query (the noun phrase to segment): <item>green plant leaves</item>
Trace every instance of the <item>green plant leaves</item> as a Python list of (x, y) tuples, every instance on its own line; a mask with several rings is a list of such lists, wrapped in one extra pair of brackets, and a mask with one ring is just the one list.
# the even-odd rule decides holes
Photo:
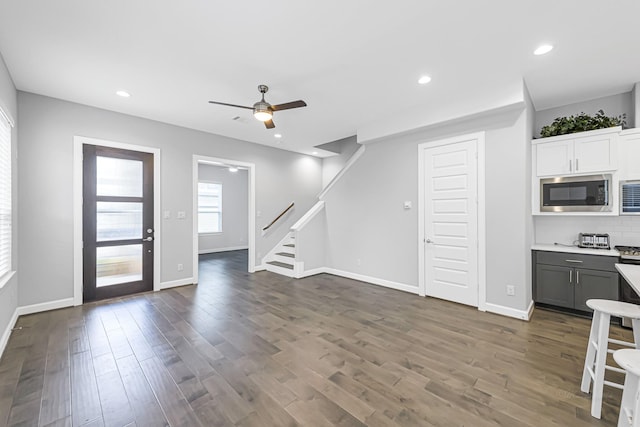
[(558, 117), (549, 125), (543, 126), (540, 133), (542, 137), (554, 136), (605, 128), (626, 125), (626, 113), (616, 117), (607, 117), (601, 108), (593, 117), (583, 112), (575, 116), (563, 117)]

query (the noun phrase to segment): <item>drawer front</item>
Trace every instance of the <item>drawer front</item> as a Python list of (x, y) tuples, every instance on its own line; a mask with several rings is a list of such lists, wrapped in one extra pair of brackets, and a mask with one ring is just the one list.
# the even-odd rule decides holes
[(536, 251), (536, 263), (541, 264), (554, 265), (559, 266), (598, 270), (616, 272), (615, 265), (618, 261), (618, 257), (580, 254), (559, 252)]

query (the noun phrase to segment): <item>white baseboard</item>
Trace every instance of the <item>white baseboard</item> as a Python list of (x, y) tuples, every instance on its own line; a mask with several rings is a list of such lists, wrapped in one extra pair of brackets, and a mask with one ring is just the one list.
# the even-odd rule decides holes
[(11, 335), (12, 330), (15, 326), (18, 318), (19, 317), (18, 312), (18, 308), (16, 308), (5, 330), (0, 338), (0, 359), (3, 354), (9, 339)]
[(162, 290), (181, 286), (190, 285), (194, 284), (194, 280), (193, 276), (188, 278), (180, 279), (172, 281), (166, 282), (161, 282), (160, 285), (160, 290)]
[(389, 288), (411, 293), (415, 294), (419, 294), (419, 290), (417, 286), (413, 286), (401, 283), (378, 278), (372, 277), (350, 272), (348, 272), (330, 268), (324, 268), (323, 272), (334, 275), (365, 282)]
[(246, 246), (228, 247), (224, 248), (206, 249), (199, 250), (198, 253), (199, 255), (204, 254), (223, 252), (239, 250), (247, 250), (248, 246), (244, 245)]
[(37, 313), (64, 308), (70, 307), (74, 306), (74, 297), (42, 303), (25, 306), (17, 307), (18, 316), (19, 316)]
[(259, 264), (254, 267), (254, 272), (263, 271), (267, 270), (266, 269), (266, 265), (264, 264)]
[(327, 273), (327, 269), (323, 267), (318, 268), (305, 271), (304, 271), (296, 278), (303, 278), (319, 274), (326, 273)]
[(485, 307), (487, 312), (488, 312), (527, 321), (530, 319), (533, 311), (533, 300), (529, 306), (527, 310), (519, 310), (508, 307), (490, 303), (486, 303)]

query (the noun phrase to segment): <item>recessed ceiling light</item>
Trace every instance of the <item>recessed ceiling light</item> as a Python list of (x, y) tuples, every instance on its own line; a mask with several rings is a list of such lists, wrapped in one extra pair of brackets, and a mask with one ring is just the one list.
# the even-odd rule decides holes
[(431, 77), (427, 75), (423, 75), (425, 76), (420, 77), (418, 81), (419, 84), (423, 85), (428, 83), (431, 81)]
[(238, 168), (234, 167), (230, 167), (228, 168), (229, 172), (237, 172), (238, 170)]
[(118, 90), (117, 92), (116, 90), (116, 94), (121, 97), (127, 98), (131, 96), (127, 91), (122, 90)]
[(278, 138), (282, 138), (282, 135), (278, 133), (274, 134), (274, 137), (280, 139)]
[(554, 48), (552, 47), (554, 46), (545, 44), (540, 46), (534, 51), (534, 55), (543, 55), (549, 52)]
[(316, 155), (319, 153), (317, 151), (313, 151), (312, 154), (312, 155)]

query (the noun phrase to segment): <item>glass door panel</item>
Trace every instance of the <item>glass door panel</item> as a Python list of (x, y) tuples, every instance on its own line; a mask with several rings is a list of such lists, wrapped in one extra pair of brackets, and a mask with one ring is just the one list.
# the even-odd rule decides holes
[(89, 145), (84, 145), (83, 150), (83, 238), (84, 249), (83, 276), (84, 284), (83, 291), (84, 301), (91, 301), (145, 291), (153, 289), (153, 154)]

